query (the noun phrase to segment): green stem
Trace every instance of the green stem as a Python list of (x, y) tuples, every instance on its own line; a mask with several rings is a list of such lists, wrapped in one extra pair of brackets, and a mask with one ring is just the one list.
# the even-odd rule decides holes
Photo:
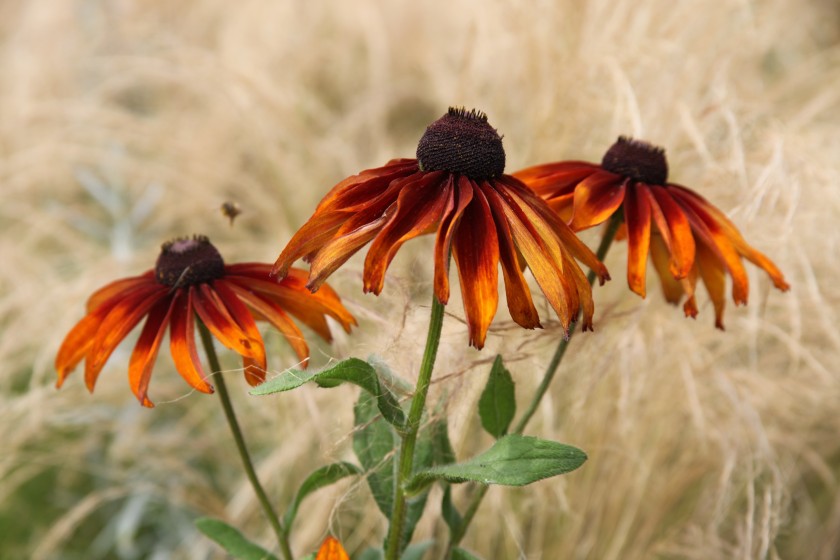
[(223, 409), (234, 439), (247, 476), (268, 519), (277, 537), (285, 560), (293, 560), (287, 532), (283, 526), (273, 508), (269, 499), (258, 478), (244, 440), (243, 434), (235, 414), (230, 396), (224, 380), (218, 358), (215, 351), (211, 334), (207, 328), (202, 322), (198, 321), (199, 331), (212, 373), (217, 373), (214, 382), (222, 403)]
[(431, 314), (425, 349), (405, 428), (401, 435), (402, 440), (399, 453), (397, 476), (395, 483), (395, 497), (385, 552), (385, 560), (397, 560), (401, 552), (407, 508), (407, 503), (404, 485), (413, 473), (414, 451), (437, 352), (441, 335), (444, 312), (444, 305), (433, 295)]
[[(526, 410), (514, 428), (514, 433), (522, 434), (545, 396), (564, 356), (577, 326), (577, 322), (573, 322), (569, 330), (569, 337), (561, 339), (548, 366), (545, 371), (543, 378)], [(482, 485), (476, 491), (463, 515), (461, 525), (451, 534), (445, 557), (451, 557), (452, 550), (460, 543), (476, 513), (489, 487), (488, 485)], [(623, 220), (623, 215), (620, 211), (611, 217), (596, 253), (598, 260), (603, 261)], [(590, 271), (587, 277), (590, 285), (594, 284), (596, 276), (595, 271)]]

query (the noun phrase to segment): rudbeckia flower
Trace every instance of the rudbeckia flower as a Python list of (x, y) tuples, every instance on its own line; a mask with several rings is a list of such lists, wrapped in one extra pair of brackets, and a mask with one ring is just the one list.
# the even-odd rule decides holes
[(59, 387), (81, 360), (85, 359), (85, 383), (92, 392), (98, 376), (113, 351), (142, 318), (146, 320), (129, 362), (129, 380), (132, 391), (144, 406), (152, 407), (147, 391), (154, 363), (168, 327), (170, 335), (170, 350), (177, 370), (191, 387), (206, 394), (213, 392), (199, 358), (194, 338), (195, 314), (218, 341), (242, 356), (245, 376), (249, 384), (256, 385), (265, 380), (266, 356), (263, 340), (254, 320), (266, 320), (281, 332), (304, 364), (308, 360), (309, 350), (300, 330), (288, 315), (293, 316), (328, 341), (332, 338), (325, 316), (335, 318), (347, 332), (356, 320), (343, 306), (334, 291), (327, 286), (315, 295), (305, 288), (305, 272), (293, 268), (280, 284), (269, 277), (270, 265), (257, 263), (225, 264), (217, 249), (203, 235), (188, 239), (180, 239), (164, 244), (154, 269), (139, 276), (117, 280), (96, 291), (87, 301), (87, 315), (69, 332), (61, 346), (55, 362)]
[(274, 265), (273, 273), (283, 279), (294, 261), (304, 256), (311, 264), (308, 287), (316, 291), (329, 276), (363, 246), (372, 241), (363, 269), (364, 292), (381, 293), (386, 269), (403, 243), (422, 234), (436, 232), (434, 255), (434, 294), (443, 305), (450, 297), (449, 274), (450, 252), (454, 257), (459, 274), (471, 345), (481, 349), (498, 305), (498, 268), (501, 263), (509, 312), (516, 323), (528, 329), (542, 326), (522, 269), (527, 265), (566, 330), (582, 308), (584, 329), (591, 328), (593, 305), (590, 286), (574, 258), (596, 271), (603, 282), (608, 276), (606, 268), (563, 222), (556, 217), (546, 203), (514, 177), (504, 174), (505, 154), (499, 134), (489, 124), (485, 113), (450, 107), (449, 112), (429, 126), (418, 144), (416, 159), (396, 159), (379, 168), (370, 169), (341, 181), (323, 198), (312, 216), (290, 240)]
[(621, 137), (604, 155), (601, 165), (580, 161), (568, 161), (535, 166), (513, 174), (547, 201), (558, 214), (568, 221), (573, 230), (578, 231), (600, 224), (618, 212), (623, 212), (628, 243), (627, 279), (630, 289), (645, 298), (647, 258), (649, 253), (659, 277), (666, 300), (677, 305), (685, 295), (684, 313), (694, 318), (698, 312), (695, 296), (695, 288), (698, 276), (706, 287), (715, 309), (715, 325), (723, 330), (726, 272), (732, 277), (732, 297), (736, 304), (746, 304), (749, 290), (748, 279), (742, 260), (746, 259), (764, 270), (779, 290), (790, 289), (781, 272), (766, 256), (749, 245), (725, 214), (698, 194), (683, 186), (667, 182), (668, 168), (664, 150), (642, 141)]

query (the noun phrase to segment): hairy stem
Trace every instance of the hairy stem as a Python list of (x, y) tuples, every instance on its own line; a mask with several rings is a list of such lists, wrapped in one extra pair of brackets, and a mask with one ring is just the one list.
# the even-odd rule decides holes
[(244, 440), (242, 431), (235, 414), (230, 396), (223, 377), (218, 358), (215, 351), (211, 334), (207, 328), (202, 322), (198, 321), (199, 331), (212, 373), (218, 373), (214, 380), (215, 386), (221, 400), (225, 415), (234, 439), (247, 476), (255, 492), (264, 512), (276, 535), (285, 560), (293, 560), (287, 532), (273, 508), (269, 499), (258, 478)]
[[(546, 369), (542, 380), (534, 394), (528, 407), (514, 427), (514, 433), (522, 434), (541, 403), (550, 386), (576, 330), (577, 322), (573, 322), (569, 330), (569, 337), (561, 339), (550, 362)], [(461, 525), (450, 535), (450, 541), (447, 547), (446, 557), (450, 558), (453, 550), (461, 542), (481, 503), (490, 485), (482, 485), (477, 490), (470, 501), (463, 515)], [(617, 212), (611, 217), (596, 253), (598, 260), (603, 261), (615, 237), (619, 227), (623, 220), (622, 212)], [(594, 284), (596, 274), (593, 270), (587, 275), (590, 285)]]
[(445, 306), (433, 295), (430, 321), (425, 349), (408, 417), (402, 435), (395, 488), (395, 497), (385, 552), (385, 560), (396, 560), (400, 556), (407, 509), (407, 503), (404, 485), (413, 473), (414, 454), (417, 437), (428, 391), (441, 334)]

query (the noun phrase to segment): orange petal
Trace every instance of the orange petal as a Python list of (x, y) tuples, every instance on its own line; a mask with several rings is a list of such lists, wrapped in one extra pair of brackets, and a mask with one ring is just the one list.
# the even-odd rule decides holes
[[(316, 209), (316, 214), (327, 209), (334, 211), (343, 211), (351, 214), (368, 208), (373, 204), (381, 204), (384, 198), (391, 199), (386, 202), (388, 206), (393, 200), (387, 193), (393, 190), (392, 182), (408, 177), (419, 172), (417, 160), (406, 159), (392, 161), (382, 167), (366, 170), (356, 175), (347, 178), (335, 185), (322, 199)], [(394, 199), (396, 194), (392, 192)]]
[(674, 304), (678, 304), (684, 294), (683, 288), (681, 283), (672, 276), (669, 263), (670, 263), (669, 252), (665, 244), (662, 236), (658, 234), (652, 234), (650, 242), (650, 252), (653, 263), (661, 284), (662, 290), (666, 300), (670, 303)]
[(309, 349), (302, 332), (279, 306), (236, 284), (231, 282), (230, 287), (242, 301), (255, 310), (275, 327), (287, 340), (292, 347), (301, 363), (306, 364), (309, 358)]
[(149, 271), (140, 276), (122, 279), (111, 283), (99, 289), (88, 298), (86, 305), (87, 311), (89, 312), (98, 307), (111, 298), (117, 296), (125, 297), (125, 294), (129, 293), (137, 288), (146, 287), (155, 282), (153, 271)]
[(285, 276), (289, 268), (296, 260), (317, 250), (332, 238), (336, 232), (348, 218), (348, 213), (324, 210), (316, 213), (296, 232), (278, 257), (272, 269), (272, 274), (281, 279)]
[(423, 174), (420, 179), (403, 185), (398, 198), (396, 211), (374, 240), (368, 252), (365, 262), (363, 275), (364, 291), (380, 294), (384, 283), (384, 274), (396, 253), (403, 243), (425, 232), (439, 222), (446, 203), (447, 193), (441, 191), (440, 184), (446, 173), (436, 171)]
[(264, 357), (264, 349), (255, 347), (262, 346), (262, 342), (251, 339), (231, 316), (224, 304), (220, 302), (214, 291), (206, 284), (191, 287), (192, 292), (193, 306), (198, 315), (213, 335), (217, 339), (225, 346), (244, 356), (259, 359), (260, 354)]
[(518, 181), (503, 177), (496, 181), (496, 185), (503, 185), (502, 191), (515, 195), (515, 203), (522, 208), (528, 207), (541, 218), (535, 221), (547, 223), (553, 231), (554, 235), (559, 239), (561, 245), (575, 258), (594, 271), (598, 275), (601, 286), (609, 278), (609, 274), (605, 266), (598, 260), (596, 256), (579, 238), (572, 230), (553, 213), (543, 200), (535, 196)]
[(338, 236), (322, 246), (315, 254), (310, 266), (310, 278), (306, 286), (313, 291), (317, 291), (330, 275), (342, 265), (362, 247), (372, 240), (377, 235), (388, 220), (388, 216), (383, 216), (373, 221), (367, 223), (344, 235)]
[(454, 184), (454, 176), (450, 176), (444, 188), (449, 193), (439, 226), (435, 242), (434, 255), (435, 260), (434, 273), (434, 288), (436, 296), (441, 303), (446, 304), (450, 296), (449, 275), (449, 267), (451, 251), (452, 237), (454, 232), (457, 228), (465, 209), (473, 198), (473, 189), (468, 178), (459, 175), (458, 184)]
[(85, 360), (85, 382), (89, 390), (93, 391), (98, 376), (110, 356), (118, 345), (155, 303), (168, 297), (168, 288), (164, 286), (156, 286), (148, 291), (142, 291), (120, 300), (108, 314), (98, 328), (93, 342)]
[(212, 285), (212, 289), (208, 288), (208, 293), (214, 297), (219, 308), (227, 310), (229, 317), (233, 319), (250, 342), (252, 352), (242, 356), (253, 361), (248, 363), (256, 368), (246, 367), (244, 373), (246, 380), (252, 385), (257, 385), (265, 379), (266, 359), (265, 350), (261, 334), (249, 309), (238, 297), (225, 280), (215, 280)]
[(653, 218), (662, 235), (671, 255), (670, 269), (673, 276), (678, 279), (686, 277), (693, 266), (696, 252), (694, 238), (687, 217), (670, 195), (666, 189), (660, 186), (652, 185), (647, 189)]
[(696, 303), (695, 290), (696, 282), (698, 274), (698, 267), (694, 266), (689, 274), (686, 278), (681, 280), (682, 287), (688, 297), (683, 305), (685, 316), (694, 319), (698, 314), (698, 308)]
[(541, 197), (549, 201), (572, 193), (579, 182), (596, 172), (600, 171), (600, 167), (591, 163), (580, 161), (566, 161), (564, 162), (552, 163), (530, 167), (513, 173), (512, 176), (523, 182)]
[(498, 284), (499, 246), (495, 225), (490, 208), (481, 186), (473, 183), (473, 199), (464, 212), (460, 223), (454, 235), (453, 253), (459, 273), (461, 289), (469, 332), (470, 344), (478, 349), (483, 347), (487, 331), (498, 307)]
[(736, 304), (747, 304), (749, 288), (748, 278), (739, 254), (733, 245), (729, 237), (715, 217), (708, 210), (709, 204), (701, 205), (699, 197), (686, 196), (685, 191), (678, 189), (669, 189), (675, 199), (679, 202), (691, 225), (694, 232), (724, 263), (733, 279), (732, 295)]
[(213, 393), (213, 387), (207, 383), (207, 375), (202, 366), (195, 343), (194, 312), (192, 301), (194, 296), (194, 288), (180, 292), (175, 298), (170, 325), (170, 351), (177, 371), (188, 384), (195, 389), (204, 393)]
[(148, 387), (155, 361), (175, 303), (175, 298), (159, 300), (150, 310), (143, 328), (131, 356), (129, 364), (129, 382), (131, 389), (142, 405), (151, 408), (155, 405), (147, 397)]
[(60, 388), (66, 378), (75, 368), (92, 346), (95, 336), (103, 320), (119, 301), (119, 298), (112, 298), (91, 311), (68, 332), (57, 354), (55, 365), (58, 376), (56, 387)]
[[(494, 206), (501, 209), (506, 218), (515, 242), (546, 298), (559, 317), (566, 333), (574, 316), (569, 303), (573, 291), (563, 270), (562, 255), (559, 245), (550, 228), (543, 223), (542, 231), (538, 231), (528, 215), (515, 202), (515, 198), (509, 193), (504, 197), (494, 191), (487, 189), (488, 198), (495, 199)], [(546, 237), (542, 236), (547, 230)]]
[(578, 231), (597, 225), (605, 221), (618, 210), (625, 198), (627, 179), (605, 171), (600, 171), (589, 176), (577, 185), (574, 191), (574, 206), (570, 226), (573, 230)]
[(697, 268), (700, 276), (708, 292), (713, 304), (715, 312), (715, 325), (719, 330), (724, 330), (723, 317), (725, 305), (725, 271), (721, 263), (711, 251), (702, 244), (697, 245)]
[(349, 560), (349, 556), (338, 540), (331, 536), (327, 536), (318, 551), (315, 560)]
[(644, 298), (646, 294), (646, 266), (650, 243), (651, 223), (651, 213), (648, 198), (643, 192), (647, 187), (643, 184), (637, 183), (628, 191), (624, 207), (628, 233), (628, 263), (627, 276), (630, 289)]
[(534, 305), (529, 287), (522, 272), (522, 268), (511, 230), (501, 204), (503, 204), (499, 196), (489, 192), (486, 197), (492, 209), (498, 237), (500, 258), (504, 278), (508, 309), (514, 321), (521, 326), (528, 329), (541, 328), (539, 315)]

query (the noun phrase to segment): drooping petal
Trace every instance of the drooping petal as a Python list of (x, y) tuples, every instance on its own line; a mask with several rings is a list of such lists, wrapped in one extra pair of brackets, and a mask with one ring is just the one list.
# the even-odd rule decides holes
[(499, 245), (500, 261), (502, 265), (508, 309), (514, 321), (521, 326), (528, 329), (541, 328), (539, 315), (534, 305), (529, 287), (524, 276), (511, 229), (502, 207), (503, 201), (499, 196), (493, 193), (488, 193), (486, 197), (491, 208), (496, 226)]
[(715, 312), (715, 325), (719, 330), (724, 330), (723, 317), (725, 305), (725, 271), (723, 266), (714, 254), (702, 243), (697, 245), (697, 269), (713, 304)]
[(691, 225), (694, 233), (722, 260), (733, 279), (732, 295), (736, 305), (747, 303), (749, 288), (749, 283), (747, 275), (739, 254), (731, 242), (728, 236), (719, 223), (704, 207), (697, 203), (697, 199), (686, 195), (684, 191), (679, 189), (669, 189), (675, 199), (680, 205)]
[(306, 287), (313, 291), (317, 291), (330, 275), (342, 265), (363, 246), (369, 242), (377, 235), (390, 217), (386, 215), (360, 226), (347, 234), (338, 236), (322, 246), (315, 254), (310, 265), (310, 277)]
[(276, 304), (232, 282), (230, 287), (242, 301), (252, 308), (273, 325), (286, 339), (295, 352), (303, 367), (308, 366), (309, 349), (302, 333), (285, 312)]
[(695, 295), (696, 283), (698, 275), (698, 267), (695, 265), (692, 269), (687, 277), (681, 280), (681, 283), (685, 292), (686, 292), (687, 298), (683, 306), (685, 316), (694, 319), (698, 314), (698, 309)]
[(373, 205), (381, 206), (384, 197), (386, 206), (391, 204), (397, 195), (383, 196), (390, 190), (393, 194), (392, 182), (411, 176), (419, 171), (417, 159), (403, 159), (393, 160), (383, 167), (365, 170), (358, 174), (344, 179), (332, 188), (322, 199), (316, 209), (315, 215), (326, 210), (346, 212), (350, 214), (366, 209)]
[(148, 287), (151, 283), (155, 283), (153, 271), (149, 271), (139, 276), (127, 278), (115, 281), (95, 291), (88, 299), (86, 304), (86, 308), (88, 312), (92, 311), (106, 301), (118, 295), (122, 297), (130, 291), (144, 287)]
[[(193, 294), (193, 306), (201, 320), (213, 335), (217, 339), (225, 346), (241, 355), (250, 357), (259, 360), (261, 354), (264, 358), (264, 352), (261, 341), (252, 340), (230, 315), (225, 306), (221, 303), (213, 290), (206, 284), (196, 285)], [(256, 348), (259, 343), (260, 349)]]
[(610, 278), (609, 274), (604, 264), (599, 261), (596, 256), (562, 220), (547, 206), (543, 200), (536, 196), (519, 181), (505, 176), (496, 181), (496, 185), (503, 185), (503, 191), (509, 194), (519, 207), (526, 208), (540, 217), (533, 223), (546, 223), (551, 228), (563, 247), (576, 259), (594, 271), (598, 277), (601, 285)]
[(445, 173), (436, 171), (423, 174), (421, 179), (403, 186), (397, 201), (397, 208), (392, 217), (375, 238), (368, 252), (365, 262), (363, 276), (364, 291), (379, 294), (383, 288), (385, 271), (398, 250), (404, 242), (424, 233), (438, 223), (446, 204), (447, 193), (441, 191), (440, 186)]
[[(514, 240), (547, 300), (557, 314), (566, 333), (574, 317), (569, 302), (576, 290), (571, 285), (564, 272), (561, 253), (550, 227), (545, 226), (539, 231), (509, 193), (504, 197), (497, 192), (487, 189), (488, 198), (495, 199), (494, 206), (500, 208), (506, 217)], [(547, 230), (547, 238), (541, 235)]]
[(271, 272), (280, 279), (284, 278), (292, 264), (298, 259), (315, 251), (331, 239), (348, 217), (347, 213), (325, 210), (312, 216), (292, 237), (276, 260)]
[(662, 290), (667, 302), (677, 305), (684, 295), (683, 288), (681, 282), (674, 278), (670, 270), (670, 264), (669, 251), (664, 242), (662, 235), (656, 234), (651, 235), (650, 250), (651, 257), (661, 284)]
[(85, 360), (85, 382), (89, 390), (93, 391), (98, 376), (110, 356), (118, 345), (155, 303), (163, 299), (168, 299), (169, 288), (159, 285), (147, 291), (142, 291), (120, 300), (107, 315), (98, 328), (94, 340)]
[(616, 212), (624, 200), (628, 179), (605, 171), (600, 171), (589, 176), (578, 184), (574, 191), (574, 207), (570, 226), (573, 230), (578, 231), (597, 225), (605, 221)]
[(466, 208), (454, 235), (453, 246), (453, 253), (459, 273), (461, 289), (469, 332), (470, 344), (479, 349), (483, 348), (488, 328), (497, 310), (498, 302), (498, 281), (499, 247), (494, 220), (488, 203), (484, 194), (484, 186), (473, 183), (473, 199)]
[(150, 310), (143, 328), (131, 356), (129, 363), (129, 384), (133, 392), (143, 406), (151, 408), (155, 406), (147, 396), (149, 382), (162, 340), (167, 328), (172, 312), (176, 298), (160, 299)]
[(207, 377), (198, 354), (195, 341), (194, 310), (192, 302), (194, 297), (195, 287), (191, 287), (187, 290), (183, 290), (178, 294), (173, 302), (172, 316), (170, 320), (170, 350), (176, 369), (183, 379), (193, 388), (204, 393), (213, 393), (213, 388), (207, 381)]
[(698, 206), (702, 206), (716, 221), (729, 238), (737, 251), (749, 261), (763, 269), (770, 277), (776, 288), (786, 292), (790, 288), (789, 284), (785, 281), (783, 273), (777, 268), (773, 262), (762, 253), (756, 250), (746, 242), (737, 228), (722, 211), (691, 190), (678, 185), (669, 184), (668, 189), (678, 191), (684, 196), (695, 201)]
[(549, 201), (562, 197), (573, 192), (578, 183), (594, 173), (600, 171), (600, 167), (590, 163), (581, 161), (567, 161), (534, 166), (516, 172), (511, 175), (523, 182), (541, 197)]
[(252, 360), (249, 364), (255, 367), (245, 367), (244, 375), (249, 384), (256, 385), (264, 381), (267, 364), (264, 345), (260, 332), (250, 311), (225, 280), (220, 279), (213, 282), (212, 289), (207, 290), (213, 294), (220, 309), (224, 307), (230, 316), (249, 339), (252, 352), (242, 357)]
[(664, 187), (656, 185), (650, 185), (647, 191), (651, 196), (649, 200), (654, 221), (657, 225), (670, 252), (670, 269), (673, 276), (678, 279), (686, 277), (689, 273), (694, 263), (696, 249), (694, 237), (692, 233), (690, 223), (678, 204), (673, 199)]
[(473, 189), (468, 179), (460, 175), (456, 186), (453, 176), (449, 176), (444, 187), (449, 193), (439, 226), (435, 242), (434, 253), (435, 264), (434, 269), (434, 289), (436, 296), (441, 303), (446, 304), (450, 296), (449, 275), (449, 267), (453, 234), (456, 230), (466, 207), (473, 198)]
[(330, 535), (329, 534), (322, 543), (314, 560), (349, 560), (349, 557), (339, 541)]
[(647, 196), (642, 191), (648, 187), (640, 183), (636, 184), (628, 190), (624, 207), (628, 233), (628, 254), (627, 277), (630, 289), (644, 298), (646, 294), (646, 266), (650, 243), (651, 223), (651, 212)]

